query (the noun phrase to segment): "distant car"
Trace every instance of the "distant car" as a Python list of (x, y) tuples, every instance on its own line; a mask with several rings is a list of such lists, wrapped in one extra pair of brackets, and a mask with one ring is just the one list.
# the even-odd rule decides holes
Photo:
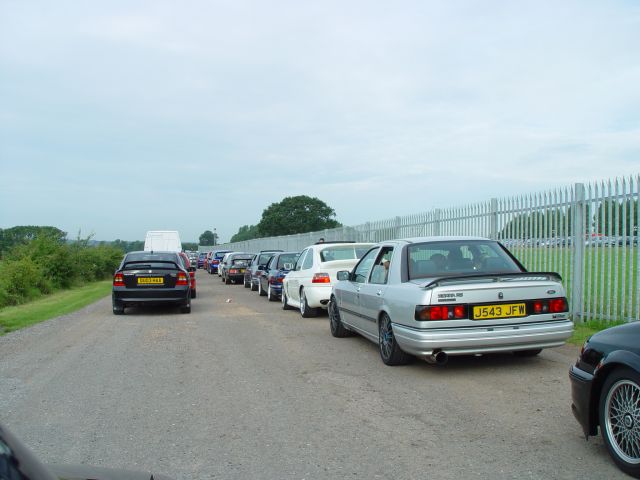
[(238, 283), (244, 279), (245, 271), (248, 267), (249, 262), (253, 258), (253, 254), (238, 252), (234, 252), (225, 255), (224, 263), (222, 266), (222, 272), (221, 276), (222, 280), (225, 284)]
[(281, 252), (281, 250), (262, 250), (257, 254), (256, 254), (250, 263), (249, 266), (245, 272), (244, 283), (245, 288), (251, 288), (252, 291), (258, 291), (259, 279), (263, 275), (263, 270), (270, 258), (277, 252)]
[(300, 254), (299, 252), (278, 252), (271, 257), (266, 265), (262, 268), (262, 274), (258, 278), (259, 283), (258, 292), (260, 296), (267, 296), (268, 301), (277, 301), (281, 299), (282, 285), (284, 278), (293, 267)]
[(634, 477), (640, 478), (640, 322), (636, 321), (628, 324), (612, 327), (592, 335), (584, 344), (577, 362), (570, 368), (570, 376), (572, 391), (572, 412), (582, 427), (586, 438), (597, 435), (599, 428), (610, 456), (621, 470)]
[(196, 298), (196, 279), (195, 275), (196, 269), (195, 264), (192, 264), (190, 259), (186, 253), (180, 252), (179, 254), (183, 261), (184, 268), (189, 272), (190, 277), (191, 295), (191, 299)]
[(221, 276), (221, 272), (219, 268), (223, 258), (227, 253), (232, 253), (232, 250), (216, 250), (211, 252), (211, 254), (207, 269), (210, 274), (218, 274), (218, 276)]
[(139, 306), (165, 304), (179, 306), (182, 313), (191, 313), (191, 288), (189, 272), (183, 267), (183, 261), (177, 252), (150, 252), (140, 251), (127, 253), (114, 274), (112, 292), (112, 303), (113, 313), (117, 315), (125, 313), (125, 308), (129, 306)]
[(0, 424), (0, 480), (80, 480), (84, 479), (103, 480), (172, 480), (168, 477), (163, 475), (100, 467), (95, 467), (84, 465), (47, 465), (42, 463), (29, 448), (10, 432), (6, 426)]
[(508, 352), (521, 356), (535, 356), (544, 348), (560, 346), (573, 334), (573, 323), (569, 318), (567, 301), (560, 276), (550, 272), (530, 272), (503, 246), (495, 241), (479, 237), (425, 237), (382, 242), (371, 248), (351, 271), (340, 271), (332, 292), (329, 311), (331, 333), (335, 337), (343, 337), (355, 332), (378, 344), (382, 361), (388, 365), (401, 365), (416, 357), (432, 363), (445, 364), (449, 355), (460, 355)]
[(359, 258), (371, 247), (372, 243), (336, 242), (322, 242), (310, 246), (302, 251), (293, 270), (289, 272), (283, 280), (282, 299), (282, 309), (297, 308), (304, 318), (316, 316), (321, 309), (326, 309), (329, 302), (332, 284), (337, 280), (336, 275), (339, 270), (350, 269), (357, 263)]
[(197, 263), (197, 269), (204, 268), (205, 260), (207, 256), (207, 252), (201, 252), (198, 254)]

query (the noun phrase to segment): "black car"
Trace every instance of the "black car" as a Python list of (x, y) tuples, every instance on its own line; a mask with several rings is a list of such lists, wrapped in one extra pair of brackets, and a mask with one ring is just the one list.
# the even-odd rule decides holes
[(593, 335), (585, 343), (576, 364), (571, 367), (570, 374), (572, 389), (572, 412), (582, 427), (586, 438), (591, 435), (597, 435), (599, 427), (610, 455), (621, 470), (640, 479), (640, 322), (636, 322), (609, 328)]
[(127, 253), (114, 275), (113, 281), (112, 298), (113, 313), (117, 315), (123, 314), (127, 306), (158, 305), (166, 304), (179, 306), (182, 313), (190, 313), (191, 309), (190, 282), (190, 275), (183, 265), (178, 253), (172, 252), (154, 252), (141, 251)]
[(148, 473), (98, 467), (93, 467), (85, 465), (46, 465), (40, 462), (33, 452), (20, 441), (4, 426), (0, 423), (0, 479), (31, 480), (165, 480), (172, 480), (167, 476)]
[(257, 254), (255, 255), (245, 273), (244, 280), (244, 284), (245, 288), (251, 288), (252, 292), (258, 290), (259, 282), (259, 277), (262, 275), (264, 268), (273, 255), (277, 252), (281, 252), (281, 250), (262, 250)]
[(244, 279), (245, 271), (254, 255), (249, 253), (242, 253), (238, 252), (229, 254), (222, 269), (222, 273), (221, 280), (227, 284), (236, 283)]
[(296, 262), (301, 252), (280, 252), (274, 254), (269, 260), (267, 264), (263, 267), (259, 267), (262, 274), (258, 278), (258, 291), (261, 296), (267, 296), (269, 301), (276, 301), (281, 298), (282, 288), (282, 283), (284, 278)]

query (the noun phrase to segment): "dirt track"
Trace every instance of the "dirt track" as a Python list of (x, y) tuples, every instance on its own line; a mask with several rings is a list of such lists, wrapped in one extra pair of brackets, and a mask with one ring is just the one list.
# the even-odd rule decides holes
[(330, 336), (327, 316), (306, 320), (240, 285), (224, 285), (214, 276), (198, 271), (198, 296), (189, 315), (169, 309), (129, 310), (126, 316), (113, 316), (108, 298), (78, 312), (0, 338), (0, 418), (47, 462), (80, 463), (160, 471), (179, 479), (273, 479), (392, 478), (397, 479), (522, 478), (625, 478), (611, 462), (599, 437), (586, 442), (570, 410), (569, 366), (577, 357), (576, 347), (546, 350), (538, 358), (526, 359), (508, 355), (454, 358), (443, 368), (419, 362), (403, 367), (384, 367), (375, 345), (359, 337), (336, 339)]

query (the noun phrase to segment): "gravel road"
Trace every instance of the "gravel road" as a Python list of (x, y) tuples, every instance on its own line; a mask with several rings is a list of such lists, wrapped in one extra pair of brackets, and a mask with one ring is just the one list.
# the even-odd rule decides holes
[(468, 479), (550, 479), (627, 478), (611, 463), (600, 436), (586, 442), (570, 410), (569, 366), (577, 356), (577, 347), (546, 350), (538, 357), (526, 359), (506, 355), (454, 358), (443, 368), (420, 362), (401, 367), (385, 367), (375, 345), (359, 337), (335, 339), (330, 334), (327, 316), (303, 320), (296, 311), (287, 311), (239, 285), (223, 285), (219, 278), (199, 270), (197, 296), (188, 315), (172, 309), (128, 310), (125, 316), (112, 316), (109, 297), (77, 312), (0, 338), (0, 418), (46, 462), (87, 464), (158, 471), (180, 479)]

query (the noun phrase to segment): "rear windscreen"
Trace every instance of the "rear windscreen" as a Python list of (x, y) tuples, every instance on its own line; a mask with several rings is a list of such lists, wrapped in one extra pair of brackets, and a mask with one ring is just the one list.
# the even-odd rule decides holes
[(325, 262), (339, 260), (348, 260), (361, 258), (368, 250), (370, 246), (336, 246), (323, 249), (320, 253), (321, 262)]
[(280, 255), (279, 259), (278, 260), (277, 268), (280, 269), (284, 268), (284, 264), (287, 263), (295, 264), (300, 254), (296, 253), (294, 254), (286, 254)]
[(124, 262), (122, 269), (125, 270), (147, 270), (168, 269), (172, 269), (181, 268), (174, 262), (168, 262), (157, 261), (153, 262), (137, 261), (132, 262)]

